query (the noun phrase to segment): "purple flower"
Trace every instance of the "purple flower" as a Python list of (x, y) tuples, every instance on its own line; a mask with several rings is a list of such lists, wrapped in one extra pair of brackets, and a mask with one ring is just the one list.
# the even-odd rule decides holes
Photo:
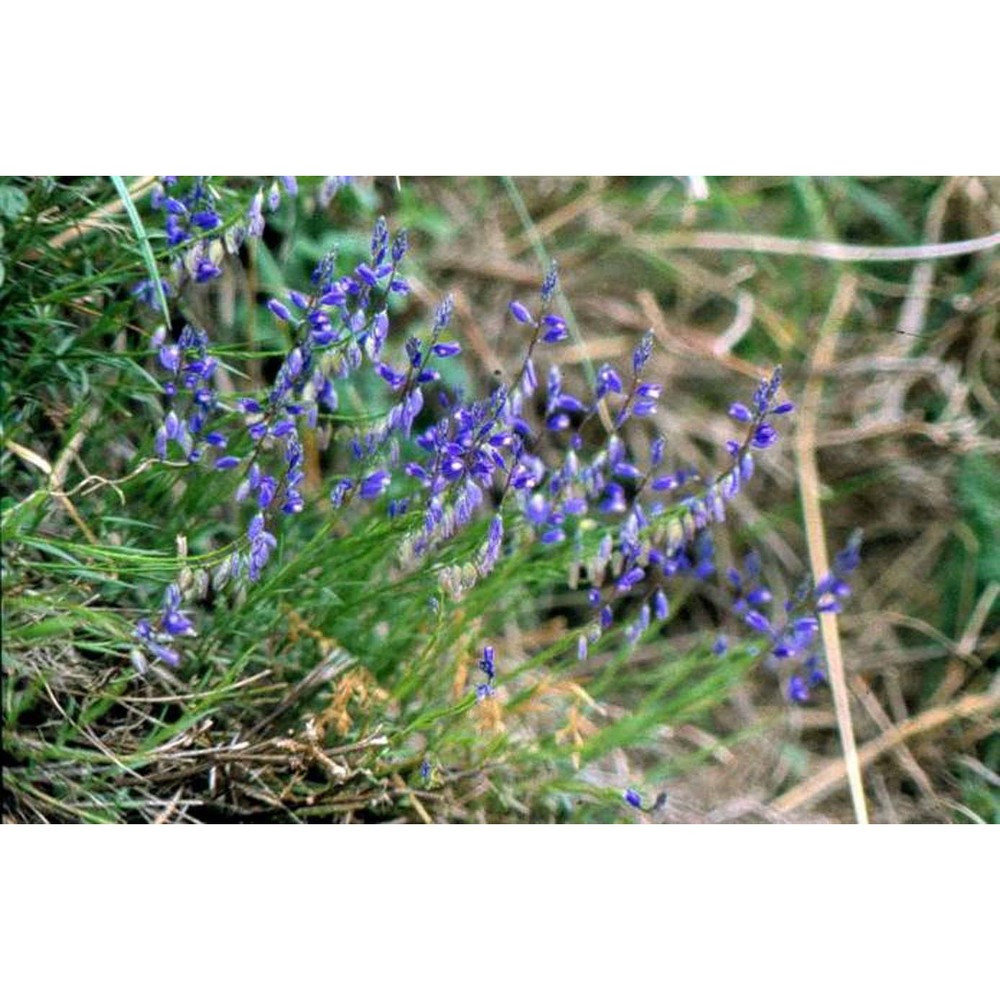
[(379, 362), (376, 366), (376, 370), (380, 377), (386, 381), (393, 390), (397, 390), (403, 387), (406, 382), (406, 375), (393, 369), (389, 365)]
[(809, 689), (807, 684), (801, 676), (795, 674), (789, 678), (787, 690), (789, 699), (797, 703), (806, 703), (809, 699)]
[(461, 348), (459, 344), (454, 342), (442, 342), (434, 345), (431, 350), (436, 356), (444, 358), (456, 356), (461, 353)]
[(765, 449), (771, 446), (777, 439), (777, 433), (771, 425), (767, 423), (763, 423), (758, 426), (753, 435), (751, 443), (755, 447), (759, 449)]
[[(159, 309), (160, 305), (155, 283), (147, 279), (141, 281), (132, 288), (131, 293), (136, 299), (152, 309)], [(171, 287), (167, 281), (159, 280), (160, 289), (165, 297), (169, 297), (172, 293)]]
[(621, 593), (629, 591), (633, 586), (641, 581), (645, 576), (645, 572), (641, 567), (635, 566), (623, 574), (616, 584), (616, 589)]
[(172, 409), (166, 416), (164, 424), (164, 428), (166, 435), (169, 440), (180, 440), (181, 434), (181, 427), (180, 422), (175, 412)]
[(392, 479), (390, 473), (384, 470), (378, 470), (362, 480), (360, 493), (362, 498), (366, 500), (371, 500), (376, 498), (384, 492)]
[(198, 262), (195, 269), (195, 282), (201, 284), (206, 283), (221, 274), (221, 269), (215, 265), (207, 258), (201, 258)]
[(286, 322), (292, 321), (292, 316), (288, 308), (277, 299), (272, 298), (267, 303), (268, 309), (277, 317)]
[(477, 565), (481, 575), (485, 575), (490, 572), (499, 557), (504, 532), (502, 515), (497, 514), (491, 521), (487, 534), (486, 540), (480, 554)]
[(654, 596), (654, 612), (657, 619), (661, 621), (667, 619), (669, 612), (669, 603), (667, 598), (662, 590), (657, 590)]
[(509, 308), (516, 321), (521, 324), (529, 324), (533, 325), (533, 320), (529, 311), (523, 304), (516, 300), (511, 302)]
[[(814, 666), (810, 672), (808, 680), (809, 687), (812, 688), (827, 683), (827, 677), (825, 672), (817, 666)], [(807, 666), (809, 665), (807, 660)]]
[(550, 402), (550, 408), (575, 413), (585, 413), (587, 409), (581, 401), (572, 395), (565, 393), (560, 393)]
[(343, 478), (331, 491), (330, 498), (333, 506), (336, 510), (341, 507), (348, 492), (353, 488), (354, 484), (353, 480), (349, 478)]
[(176, 246), (185, 241), (188, 237), (188, 233), (177, 221), (175, 215), (169, 215), (165, 223), (165, 232), (167, 239), (168, 246)]
[(393, 261), (398, 264), (402, 260), (409, 248), (408, 234), (405, 229), (399, 231), (396, 235), (392, 243), (391, 254)]
[(294, 420), (288, 419), (284, 419), (274, 423), (270, 430), (271, 435), (276, 438), (284, 437), (293, 432), (295, 428), (295, 424)]
[(744, 619), (748, 625), (755, 630), (764, 633), (769, 633), (771, 630), (771, 625), (767, 617), (757, 611), (750, 610), (746, 615)]
[(447, 295), (442, 301), (436, 309), (432, 334), (436, 335), (449, 327), (452, 319), (454, 306), (454, 301), (452, 295)]
[(370, 287), (375, 287), (378, 282), (378, 278), (375, 272), (366, 264), (363, 263), (358, 265), (354, 272), (364, 283)]
[(549, 314), (542, 317), (543, 330), (542, 339), (548, 343), (553, 343), (561, 341), (568, 337), (568, 330), (566, 322), (563, 317), (556, 315)]
[(322, 295), (319, 300), (319, 305), (326, 307), (338, 306), (346, 304), (346, 295), (341, 287), (336, 286)]
[(150, 640), (145, 643), (146, 648), (156, 657), (164, 662), (172, 668), (176, 669), (180, 663), (180, 656), (178, 652), (160, 643)]
[(613, 392), (620, 395), (623, 391), (623, 384), (621, 379), (615, 369), (608, 364), (603, 364), (599, 370), (597, 376), (597, 380), (596, 395), (598, 399), (602, 398), (609, 392)]
[(650, 485), (654, 491), (668, 491), (677, 488), (680, 484), (676, 475), (668, 475), (653, 479)]
[(811, 639), (814, 634), (818, 631), (819, 623), (815, 617), (809, 616), (796, 619), (792, 624), (792, 628), (796, 636), (806, 640)]
[(191, 215), (191, 222), (195, 225), (204, 230), (210, 230), (219, 227), (222, 223), (221, 217), (213, 211), (207, 210), (195, 212)]
[(488, 645), (483, 648), (482, 658), (479, 663), (479, 669), (483, 671), (491, 682), (495, 679), (495, 665), (494, 648)]
[(165, 631), (174, 636), (191, 634), (194, 630), (191, 621), (179, 611), (181, 599), (180, 591), (176, 584), (170, 584), (166, 591), (164, 601), (164, 608), (161, 625)]
[(265, 227), (265, 222), (262, 211), (263, 203), (263, 192), (258, 190), (251, 202), (250, 206), (247, 211), (247, 227), (248, 235), (254, 238), (258, 238), (263, 235)]
[(640, 809), (642, 804), (641, 796), (639, 792), (632, 788), (628, 788), (623, 794), (624, 799), (632, 808)]
[(834, 572), (839, 576), (845, 576), (857, 568), (860, 564), (860, 550), (862, 539), (861, 530), (856, 530), (851, 536), (846, 547), (834, 557)]
[(626, 462), (617, 462), (612, 469), (614, 475), (620, 478), (636, 480), (640, 479), (642, 475), (641, 471), (633, 464)]

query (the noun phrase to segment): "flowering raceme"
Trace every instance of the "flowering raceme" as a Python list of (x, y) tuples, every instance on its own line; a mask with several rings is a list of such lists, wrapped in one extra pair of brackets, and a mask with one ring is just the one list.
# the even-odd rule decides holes
[[(323, 493), (341, 518), (363, 508), (407, 518), (398, 556), (403, 571), (419, 567), (456, 535), (487, 519), (485, 536), (469, 560), (436, 568), (439, 586), (453, 601), (493, 571), (508, 549), (533, 542), (575, 567), (572, 587), (585, 586), (589, 620), (576, 637), (576, 653), (581, 660), (616, 625), (629, 644), (670, 620), (669, 589), (675, 576), (701, 581), (718, 573), (710, 527), (726, 520), (728, 506), (755, 474), (755, 455), (775, 445), (792, 403), (780, 401), (781, 369), (759, 382), (750, 404), (732, 403), (728, 413), (744, 432), (727, 443), (728, 465), (715, 477), (668, 464), (665, 438), (656, 435), (642, 455), (630, 454), (625, 435), (634, 422), (657, 420), (664, 387), (647, 376), (653, 350), (652, 333), (640, 338), (625, 369), (602, 363), (586, 392), (571, 391), (558, 356), (571, 328), (553, 308), (559, 276), (554, 264), (542, 279), (538, 307), (518, 300), (509, 304), (510, 335), (523, 338), (522, 361), (516, 375), (479, 399), (470, 399), (446, 377), (462, 347), (450, 332), (455, 312), (450, 296), (437, 307), (427, 333), (394, 338), (391, 305), (411, 291), (403, 271), (410, 245), (405, 231), (392, 234), (384, 218), (374, 225), (365, 260), (341, 271), (335, 251), (317, 261), (309, 288), (288, 290), (267, 300), (267, 313), (288, 344), (269, 385), (249, 394), (220, 394), (217, 356), (207, 331), (188, 323), (175, 341), (162, 329), (152, 341), (164, 402), (153, 445), (159, 459), (183, 464), (191, 475), (219, 476), (240, 510), (242, 530), (233, 552), (218, 562), (214, 585), (247, 588), (261, 579), (278, 549), (282, 523), (306, 509), (304, 436), (339, 409), (343, 390), (370, 374), (385, 403), (382, 413), (359, 424)], [(802, 701), (823, 677), (813, 653), (817, 614), (837, 610), (848, 589), (844, 578), (857, 563), (857, 545), (839, 556), (832, 576), (789, 604), (780, 623), (768, 609), (770, 598), (753, 559), (724, 576), (733, 593), (732, 612), (750, 636), (767, 639), (770, 656), (797, 665), (787, 688), (792, 700)], [(152, 205), (163, 213), (167, 245), (187, 248), (183, 275), (174, 260), (172, 276), (207, 282), (221, 261), (210, 246), (226, 215), (209, 182), (164, 178)], [(143, 618), (133, 633), (143, 652), (174, 668), (180, 664), (178, 641), (195, 633), (181, 585), (169, 585), (157, 628)], [(261, 188), (229, 242), (260, 237), (265, 226)], [(494, 650), (486, 645), (479, 666), (486, 678), (474, 691), (480, 701), (495, 694)], [(293, 178), (272, 184), (268, 207), (297, 191)], [(135, 295), (148, 303), (156, 286), (144, 285)]]

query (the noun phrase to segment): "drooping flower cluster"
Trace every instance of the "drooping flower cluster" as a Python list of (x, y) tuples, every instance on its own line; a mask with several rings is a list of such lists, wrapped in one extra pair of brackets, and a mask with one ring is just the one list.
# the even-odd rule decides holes
[[(614, 624), (617, 605), (644, 594), (637, 612), (625, 628), (626, 639), (635, 643), (655, 621), (665, 621), (669, 615), (669, 602), (662, 587), (674, 575), (689, 573), (702, 580), (715, 571), (713, 542), (705, 528), (726, 518), (726, 505), (754, 473), (752, 450), (771, 447), (778, 435), (767, 419), (791, 412), (792, 404), (774, 402), (780, 385), (780, 369), (757, 387), (754, 411), (744, 409), (750, 426), (743, 441), (727, 444), (732, 464), (721, 476), (705, 485), (696, 471), (682, 468), (663, 475), (664, 439), (653, 439), (647, 464), (641, 468), (627, 452), (618, 432), (629, 418), (655, 414), (661, 386), (643, 380), (643, 371), (649, 360), (653, 341), (647, 335), (634, 352), (630, 388), (611, 365), (602, 366), (597, 375), (593, 404), (584, 406), (574, 399), (567, 409), (584, 414), (583, 422), (596, 414), (600, 403), (616, 395), (626, 397), (614, 407), (613, 430), (605, 446), (586, 462), (577, 455), (583, 443), (578, 428), (572, 433), (563, 466), (549, 477), (546, 490), (534, 493), (525, 508), (526, 517), (536, 525), (543, 541), (562, 541), (567, 514), (602, 517), (608, 527), (595, 550), (584, 562), (589, 583), (588, 598), (595, 615), (593, 626), (578, 642), (578, 656), (586, 657), (590, 644)], [(564, 399), (557, 369), (549, 379), (549, 401)], [(662, 493), (676, 494), (670, 507), (654, 495)], [(553, 424), (550, 417), (549, 430), (573, 430), (562, 421)], [(562, 403), (550, 404), (549, 411), (559, 410)]]
[(855, 530), (844, 548), (835, 555), (833, 569), (810, 589), (804, 585), (797, 596), (798, 609), (793, 601), (786, 602), (785, 611), (792, 620), (792, 627), (779, 634), (778, 642), (772, 650), (773, 654), (792, 663), (795, 670), (788, 679), (788, 696), (797, 703), (807, 701), (812, 690), (826, 682), (827, 678), (819, 655), (812, 650), (819, 633), (818, 619), (808, 615), (795, 617), (801, 607), (811, 601), (815, 615), (836, 613), (842, 610), (841, 601), (852, 592), (846, 578), (860, 565), (861, 530)]
[[(182, 279), (185, 271), (196, 283), (205, 284), (221, 274), (220, 262), (223, 255), (223, 243), (216, 236), (222, 231), (223, 220), (216, 208), (217, 194), (205, 178), (194, 178), (186, 181), (174, 176), (164, 176), (154, 188), (150, 201), (151, 207), (162, 212), (164, 232), (168, 246), (177, 249), (175, 279)], [(227, 234), (227, 241), (233, 253), (245, 235), (232, 230)]]
[[(291, 345), (270, 388), (257, 396), (244, 396), (229, 404), (221, 401), (213, 383), (217, 363), (206, 332), (187, 325), (176, 343), (171, 343), (163, 329), (154, 336), (158, 367), (164, 372), (165, 416), (156, 433), (155, 449), (161, 460), (181, 456), (192, 466), (199, 466), (206, 449), (215, 449), (210, 468), (217, 473), (242, 472), (233, 494), (236, 502), (254, 504), (242, 544), (218, 570), (214, 582), (220, 587), (233, 578), (255, 583), (278, 543), (273, 531), (277, 518), (303, 511), (304, 454), (300, 434), (304, 426), (315, 428), (320, 407), (332, 412), (339, 406), (335, 382), (349, 377), (366, 361), (377, 365), (388, 333), (388, 296), (407, 294), (408, 286), (397, 272), (408, 246), (405, 232), (391, 239), (384, 221), (380, 219), (373, 234), (370, 259), (343, 276), (336, 273), (334, 253), (326, 256), (315, 269), (311, 292), (288, 291), (286, 303), (273, 299), (268, 306), (278, 320), (291, 326)], [(387, 490), (391, 475), (384, 469), (370, 467), (334, 488), (342, 496), (354, 493), (370, 502)], [(173, 664), (177, 655), (168, 646), (174, 631), (155, 635), (148, 627), (136, 628), (136, 637), (153, 655)], [(387, 436), (384, 432), (375, 443), (354, 444), (354, 459), (372, 461)], [(407, 422), (401, 416), (390, 414), (390, 425)], [(410, 423), (420, 409), (411, 403)]]
[(170, 343), (165, 329), (160, 328), (152, 339), (152, 346), (157, 349), (158, 366), (165, 374), (162, 384), (166, 411), (164, 419), (156, 431), (154, 447), (158, 457), (165, 459), (178, 452), (190, 463), (198, 462), (206, 447), (223, 449), (227, 442), (226, 436), (209, 428), (219, 405), (213, 377), (219, 362), (211, 355), (209, 341), (205, 332), (186, 324), (176, 343)]
[[(145, 650), (171, 667), (178, 667), (181, 655), (169, 644), (177, 637), (195, 635), (194, 624), (180, 609), (182, 599), (180, 588), (174, 583), (167, 587), (164, 598), (162, 614), (156, 629), (147, 618), (140, 619), (136, 626), (135, 637), (140, 640)], [(133, 662), (142, 673), (148, 665), (142, 651), (136, 649), (133, 654)]]
[[(264, 209), (274, 212), (280, 206), (283, 194), (294, 198), (298, 191), (297, 179), (292, 176), (275, 177), (266, 188), (263, 183), (253, 195), (245, 210), (237, 214), (223, 211), (220, 205), (225, 200), (208, 177), (161, 176), (153, 187), (149, 202), (151, 208), (161, 213), (163, 238), (171, 252), (171, 279), (159, 278), (160, 288), (167, 297), (174, 295), (189, 279), (198, 284), (208, 284), (222, 273), (225, 256), (235, 254), (247, 239), (259, 239), (265, 229)], [(148, 278), (133, 286), (132, 295), (151, 308), (156, 308), (158, 295), (155, 282)], [(350, 178), (328, 178), (331, 196)]]
[(813, 689), (827, 682), (820, 655), (814, 651), (820, 631), (819, 615), (841, 610), (840, 599), (851, 593), (846, 578), (860, 563), (861, 533), (856, 531), (849, 540), (846, 547), (836, 555), (832, 572), (813, 585), (807, 580), (801, 583), (794, 594), (778, 610), (768, 610), (773, 598), (770, 590), (760, 582), (760, 560), (754, 553), (746, 558), (744, 574), (733, 568), (727, 571), (727, 581), (733, 592), (731, 611), (754, 632), (767, 640), (766, 654), (771, 664), (788, 673), (786, 690), (790, 701), (807, 702)]

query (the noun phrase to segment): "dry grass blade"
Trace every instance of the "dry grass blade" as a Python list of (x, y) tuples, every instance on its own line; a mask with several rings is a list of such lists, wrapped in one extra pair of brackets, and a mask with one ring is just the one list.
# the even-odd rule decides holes
[[(852, 676), (849, 683), (852, 692), (875, 723), (884, 732), (891, 730), (894, 724), (881, 705), (864, 679), (859, 676)], [(924, 796), (932, 802), (937, 798), (932, 783), (911, 752), (905, 745), (900, 745), (893, 750), (898, 762), (914, 782)]]
[[(796, 457), (811, 569), (814, 579), (818, 581), (829, 575), (829, 564), (820, 499), (820, 481), (816, 458), (816, 426), (822, 402), (822, 378), (818, 373), (832, 362), (837, 332), (853, 305), (857, 284), (853, 275), (845, 274), (840, 278), (828, 312), (821, 327), (812, 358), (813, 371), (805, 386), (796, 442)], [(836, 617), (833, 613), (820, 614), (821, 634), (827, 661), (834, 704), (856, 821), (864, 826), (869, 822), (850, 711), (850, 706)]]
[(902, 262), (949, 258), (987, 251), (1000, 246), (1000, 233), (955, 242), (896, 247), (859, 246), (825, 241), (781, 237), (765, 234), (747, 234), (728, 232), (676, 232), (644, 241), (657, 250), (686, 249), (699, 249), (719, 251), (737, 251), (808, 257), (838, 262)]

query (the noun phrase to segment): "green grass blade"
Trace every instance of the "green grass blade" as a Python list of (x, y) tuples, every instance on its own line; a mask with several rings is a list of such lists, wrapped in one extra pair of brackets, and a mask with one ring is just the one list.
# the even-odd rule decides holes
[(121, 199), (137, 237), (145, 266), (156, 293), (157, 299), (164, 317), (165, 322), (169, 329), (171, 323), (168, 305), (162, 288), (161, 281), (150, 241), (144, 225), (128, 190), (121, 176), (113, 175), (111, 179)]

